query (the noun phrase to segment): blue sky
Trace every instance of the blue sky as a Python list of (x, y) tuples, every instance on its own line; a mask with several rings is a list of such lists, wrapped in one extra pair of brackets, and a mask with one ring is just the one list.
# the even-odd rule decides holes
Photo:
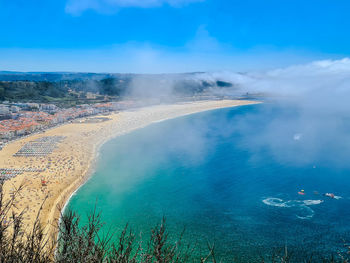
[(345, 0), (330, 1), (322, 0), (247, 0), (243, 1), (229, 0), (10, 0), (0, 0), (1, 39), (0, 44), (0, 70), (39, 71), (83, 71), (106, 72), (142, 72), (146, 73), (229, 70), (236, 71), (259, 70), (322, 59), (336, 59), (350, 55), (350, 15), (350, 2)]

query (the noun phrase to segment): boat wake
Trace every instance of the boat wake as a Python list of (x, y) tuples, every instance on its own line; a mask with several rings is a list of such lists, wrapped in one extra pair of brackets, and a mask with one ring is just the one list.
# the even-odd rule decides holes
[(297, 209), (295, 216), (300, 219), (311, 219), (314, 215), (314, 210), (309, 207), (309, 206), (316, 205), (323, 203), (323, 200), (284, 200), (279, 198), (269, 197), (270, 198), (263, 199), (262, 202), (267, 205), (270, 206), (286, 208), (292, 208)]
[(289, 207), (287, 203), (289, 203), (279, 198), (274, 198), (270, 197), (272, 198), (267, 198), (263, 200), (263, 203), (267, 204), (265, 205), (280, 207)]

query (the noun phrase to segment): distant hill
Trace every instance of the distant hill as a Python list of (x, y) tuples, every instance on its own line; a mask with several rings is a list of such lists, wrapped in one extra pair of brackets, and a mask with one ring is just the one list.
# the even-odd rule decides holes
[(100, 80), (106, 78), (117, 77), (121, 75), (127, 76), (132, 74), (113, 74), (105, 73), (107, 74), (95, 73), (85, 73), (63, 72), (20, 72), (4, 71), (0, 71), (0, 81), (52, 81), (57, 82), (55, 81), (70, 80)]
[(79, 103), (84, 103), (93, 100), (100, 100), (118, 99), (123, 97), (152, 98), (165, 98), (173, 96), (194, 96), (212, 93), (216, 89), (229, 89), (231, 90), (236, 88), (234, 84), (223, 80), (207, 80), (200, 77), (202, 73), (166, 74), (133, 74), (89, 73), (55, 72), (22, 72), (0, 71), (0, 101), (13, 101), (46, 102), (58, 103), (69, 102), (70, 105), (75, 101)]

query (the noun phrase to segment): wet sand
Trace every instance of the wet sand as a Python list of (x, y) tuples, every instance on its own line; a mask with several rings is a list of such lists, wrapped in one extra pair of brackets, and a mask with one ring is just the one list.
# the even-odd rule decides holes
[[(93, 169), (95, 158), (101, 145), (108, 140), (156, 122), (204, 111), (216, 109), (258, 103), (254, 101), (232, 100), (223, 100), (219, 101), (205, 101), (166, 105), (160, 105), (124, 111), (108, 115), (109, 120), (101, 122), (76, 122), (63, 125), (40, 134), (33, 135), (9, 144), (0, 151), (0, 168), (28, 169), (33, 168), (39, 170), (34, 172), (25, 172), (5, 182), (4, 189), (5, 195), (8, 199), (12, 191), (23, 183), (24, 187), (16, 203), (17, 207), (16, 212), (26, 210), (24, 218), (24, 225), (29, 229), (36, 218), (42, 204), (44, 202), (40, 215), (40, 219), (50, 233), (55, 233), (60, 213), (58, 207), (62, 208), (74, 192), (87, 180)], [(57, 144), (57, 148), (50, 154), (44, 157), (18, 157), (12, 156), (27, 143), (44, 136), (65, 136), (64, 140)], [(47, 181), (46, 186), (42, 186), (42, 180)]]

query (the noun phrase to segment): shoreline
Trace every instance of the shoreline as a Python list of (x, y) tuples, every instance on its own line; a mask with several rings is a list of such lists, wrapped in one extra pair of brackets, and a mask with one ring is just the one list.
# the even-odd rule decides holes
[[(70, 200), (74, 195), (93, 175), (94, 174), (100, 152), (101, 147), (110, 140), (115, 139), (113, 138), (107, 138), (106, 140), (96, 147), (97, 148), (91, 161), (90, 166), (86, 174), (81, 182), (82, 183), (78, 185), (75, 190), (71, 192), (69, 196), (66, 200), (60, 212), (63, 214)], [(59, 216), (58, 223), (59, 225), (61, 218), (61, 216)]]
[[(89, 172), (88, 170), (84, 179), (80, 185), (72, 192), (66, 200), (61, 210), (62, 215), (63, 214), (69, 203), (69, 202), (74, 195), (79, 189), (85, 185), (88, 180), (92, 177), (96, 167), (98, 161), (98, 157), (102, 146), (109, 141), (132, 132), (136, 130), (142, 129), (147, 127), (150, 125), (170, 120), (187, 116), (205, 112), (217, 110), (225, 108), (230, 108), (248, 105), (259, 104), (262, 102), (258, 101), (256, 102), (252, 101), (244, 101), (250, 103), (245, 104), (226, 107), (210, 109), (199, 111), (197, 112), (180, 115), (172, 118), (166, 118), (158, 120), (153, 121), (142, 127), (131, 130), (123, 134), (115, 136), (111, 135), (111, 137), (110, 138), (106, 138), (102, 143), (95, 148), (97, 148), (94, 154), (95, 155), (91, 162)], [(60, 223), (61, 217), (61, 215), (58, 220), (58, 224)], [(187, 103), (183, 103), (184, 106)]]
[[(25, 173), (9, 180), (5, 184), (5, 192), (11, 192), (11, 184), (14, 188), (19, 186), (22, 182), (29, 184), (25, 185), (26, 190), (19, 202), (19, 207), (18, 212), (24, 209), (28, 209), (30, 215), (24, 218), (25, 223), (30, 226), (39, 211), (37, 207), (44, 197), (49, 196), (41, 212), (40, 220), (46, 228), (46, 233), (57, 237), (57, 228), (61, 215), (64, 211), (73, 195), (90, 179), (94, 172), (96, 167), (101, 147), (110, 140), (133, 131), (150, 125), (154, 123), (160, 122), (197, 113), (219, 109), (261, 103), (257, 101), (227, 100), (221, 101), (205, 101), (164, 105), (159, 105), (123, 111), (109, 116), (110, 120), (100, 123), (86, 123), (82, 124), (72, 123), (66, 124), (41, 134), (37, 134), (12, 143), (6, 146), (0, 153), (0, 168), (6, 164), (12, 164), (12, 167), (27, 165), (36, 166), (46, 164), (46, 171), (29, 178), (30, 174)], [(16, 157), (12, 156), (18, 149), (26, 143), (34, 139), (56, 135), (66, 135), (67, 137), (63, 143), (51, 154), (44, 158)], [(44, 178), (48, 178), (49, 183), (47, 187), (43, 188), (38, 180)], [(35, 197), (38, 204), (33, 206), (33, 201)], [(27, 202), (27, 208), (24, 206)]]

